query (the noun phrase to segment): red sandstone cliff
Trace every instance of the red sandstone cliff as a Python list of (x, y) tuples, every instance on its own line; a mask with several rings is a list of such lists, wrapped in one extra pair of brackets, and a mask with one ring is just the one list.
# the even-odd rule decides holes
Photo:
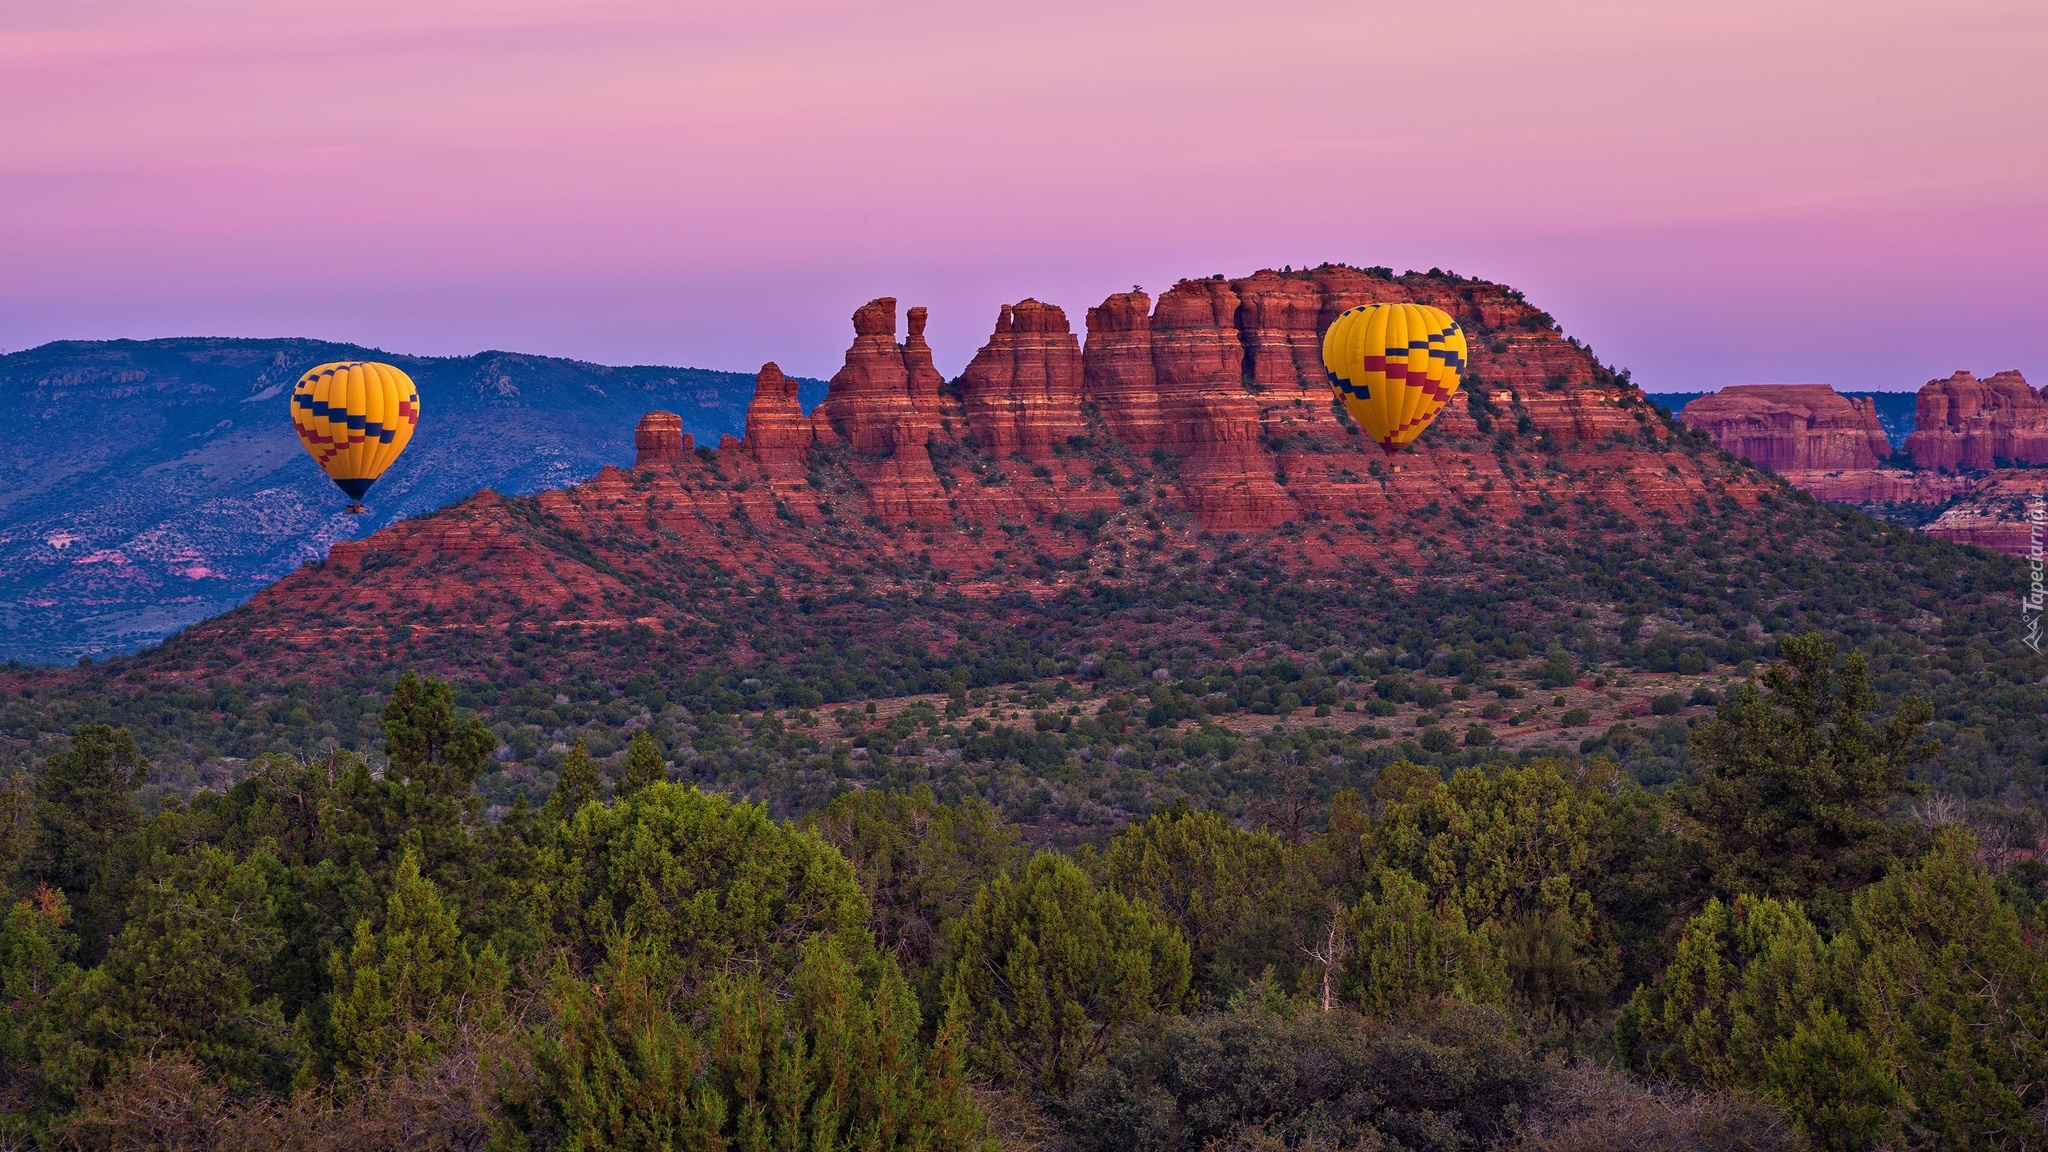
[(1081, 407), (1083, 373), (1081, 349), (1061, 308), (1028, 299), (1001, 307), (991, 339), (976, 355), (959, 378), (959, 394), (966, 421), (989, 451), (1000, 460), (1017, 453), (1036, 463), (1053, 457), (1053, 445), (1087, 433)]
[(1917, 467), (1953, 471), (2048, 464), (2048, 399), (2030, 387), (2018, 371), (2005, 371), (1980, 381), (1967, 371), (1958, 371), (1946, 380), (1929, 381), (1919, 392), (1915, 429), (1905, 444)]
[[(1154, 303), (1143, 291), (1116, 294), (1088, 312), (1086, 345), (1076, 339), (1062, 309), (1030, 299), (1001, 309), (992, 334), (947, 395), (922, 340), (924, 309), (912, 309), (910, 339), (895, 342), (895, 300), (881, 297), (856, 311), (854, 341), (825, 401), (808, 421), (809, 443), (796, 428), (793, 392), (779, 373), (763, 377), (742, 448), (786, 485), (799, 458), (809, 447), (849, 449), (848, 466), (867, 494), (866, 514), (890, 523), (990, 522), (1100, 507), (1106, 495), (1085, 467), (1062, 461), (1064, 446), (1104, 435), (1139, 460), (1157, 460), (1170, 474), (1166, 493), (1208, 530), (1257, 531), (1302, 518), (1381, 515), (1417, 491), (1435, 492), (1445, 453), (1481, 452), (1483, 433), (1553, 452), (1587, 452), (1616, 437), (1657, 439), (1665, 434), (1634, 389), (1616, 380), (1509, 288), (1441, 277), (1392, 278), (1354, 269), (1329, 267), (1301, 273), (1262, 272), (1236, 281), (1215, 278), (1178, 282)], [(1415, 449), (1382, 467), (1333, 408), (1320, 358), (1320, 331), (1328, 319), (1359, 303), (1405, 299), (1433, 304), (1460, 318), (1474, 339), (1469, 385), (1480, 397), (1453, 402)]]
[(828, 445), (840, 439), (860, 458), (857, 475), (868, 490), (873, 514), (891, 522), (945, 519), (943, 496), (926, 447), (940, 420), (940, 378), (923, 337), (926, 309), (910, 309), (910, 337), (903, 345), (896, 342), (896, 300), (878, 297), (854, 313), (855, 338), (842, 367), (830, 381), (827, 398), (811, 416), (816, 442)]
[(1679, 415), (1687, 426), (1707, 433), (1720, 448), (1781, 473), (1876, 468), (1891, 452), (1871, 400), (1845, 398), (1823, 383), (1792, 385), (1736, 385), (1690, 402)]

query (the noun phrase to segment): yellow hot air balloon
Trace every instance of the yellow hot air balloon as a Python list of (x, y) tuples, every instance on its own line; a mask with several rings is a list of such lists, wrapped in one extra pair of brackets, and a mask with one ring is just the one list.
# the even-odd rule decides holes
[(407, 374), (392, 366), (376, 362), (346, 361), (320, 365), (306, 372), (296, 384), (291, 400), (291, 417), (298, 436), (320, 467), (350, 498), (349, 513), (363, 513), (362, 496), (407, 447), (420, 417), (419, 391)]
[(1419, 437), (1458, 390), (1467, 361), (1467, 343), (1461, 328), (1446, 312), (1430, 306), (1401, 303), (1368, 305), (1349, 309), (1333, 322), (1323, 338), (1323, 359), (1330, 383), (1353, 420), (1392, 455)]

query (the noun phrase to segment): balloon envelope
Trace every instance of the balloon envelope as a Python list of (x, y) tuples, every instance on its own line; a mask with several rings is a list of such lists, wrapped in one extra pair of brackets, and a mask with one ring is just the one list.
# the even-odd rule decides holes
[(1431, 306), (1401, 303), (1360, 306), (1341, 314), (1324, 334), (1323, 359), (1329, 381), (1352, 419), (1391, 456), (1421, 435), (1457, 391), (1467, 362), (1467, 343), (1461, 328), (1446, 312)]
[(292, 423), (302, 443), (328, 477), (351, 498), (350, 511), (361, 511), (361, 497), (407, 447), (421, 413), (417, 388), (406, 374), (393, 366), (374, 362), (353, 361), (324, 364), (310, 370), (299, 379), (291, 398)]

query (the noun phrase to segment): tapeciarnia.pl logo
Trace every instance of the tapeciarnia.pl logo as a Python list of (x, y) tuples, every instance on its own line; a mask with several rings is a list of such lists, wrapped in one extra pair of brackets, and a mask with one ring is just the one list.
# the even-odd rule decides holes
[(2030, 546), (2028, 554), (2030, 582), (2022, 597), (2021, 608), (2025, 633), (2022, 641), (2039, 655), (2042, 651), (2042, 626), (2044, 607), (2048, 607), (2048, 586), (2044, 586), (2044, 547), (2044, 529), (2048, 529), (2048, 497), (2033, 495), (2028, 500), (2028, 518)]

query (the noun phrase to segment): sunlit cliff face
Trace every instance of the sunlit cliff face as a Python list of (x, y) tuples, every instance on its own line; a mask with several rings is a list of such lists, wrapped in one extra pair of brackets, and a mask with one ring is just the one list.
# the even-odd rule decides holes
[[(1140, 277), (1156, 292), (1196, 263), (1220, 270), (1326, 259), (1462, 271), (1526, 285), (1596, 347), (1659, 388), (1710, 388), (1734, 379), (1823, 379), (1845, 387), (1906, 388), (1962, 362), (2033, 365), (2048, 339), (2023, 300), (2048, 251), (2048, 151), (2039, 143), (2048, 15), (2021, 0), (1946, 5), (1481, 3), (1383, 8), (1346, 2), (943, 5), (412, 2), (293, 5), (207, 0), (177, 6), (23, 0), (0, 25), (0, 254), (0, 348), (69, 336), (304, 333), (433, 352), (511, 347), (605, 359), (830, 373), (846, 308), (887, 289), (978, 317), (1022, 290), (1075, 311)], [(964, 323), (930, 332), (939, 370), (956, 375), (982, 336)]]

